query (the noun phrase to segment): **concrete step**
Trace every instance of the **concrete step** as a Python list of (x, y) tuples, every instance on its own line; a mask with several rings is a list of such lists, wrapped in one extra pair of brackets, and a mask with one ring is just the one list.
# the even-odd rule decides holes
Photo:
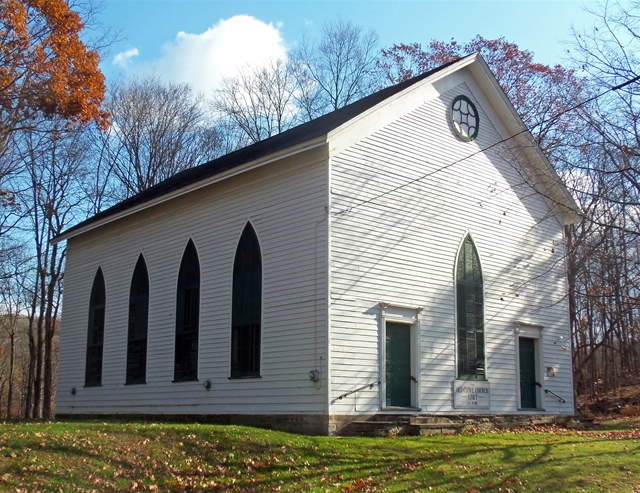
[(589, 426), (579, 422), (578, 417), (570, 416), (538, 415), (521, 414), (507, 415), (428, 415), (413, 413), (386, 413), (382, 412), (356, 419), (341, 426), (335, 434), (347, 436), (397, 436), (401, 435), (422, 436), (438, 434), (453, 434), (462, 432), (467, 427), (471, 427), (483, 429), (496, 429), (517, 428), (525, 426), (554, 424), (571, 428)]
[(424, 423), (422, 424), (412, 425), (418, 428), (420, 436), (426, 436), (440, 434), (445, 434), (443, 435), (460, 433), (465, 429), (466, 424), (462, 423)]
[(421, 423), (415, 424), (411, 423), (409, 419), (402, 418), (398, 419), (383, 419), (379, 418), (374, 420), (361, 421), (355, 420), (341, 430), (340, 435), (347, 436), (423, 436), (438, 434), (453, 434), (461, 432), (466, 425), (462, 423), (441, 422)]
[(377, 414), (369, 416), (364, 420), (359, 420), (357, 421), (370, 422), (394, 422), (406, 424), (419, 424), (442, 423), (456, 423), (461, 421), (456, 416), (434, 415), (423, 415), (411, 413), (404, 414), (392, 413), (377, 413)]
[(439, 424), (460, 423), (460, 420), (453, 418), (453, 419), (446, 416), (410, 416), (410, 423), (415, 425), (430, 424)]

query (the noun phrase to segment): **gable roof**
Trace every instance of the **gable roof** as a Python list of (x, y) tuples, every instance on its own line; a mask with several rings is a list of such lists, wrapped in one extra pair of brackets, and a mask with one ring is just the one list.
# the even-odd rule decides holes
[(76, 235), (97, 223), (103, 223), (108, 219), (143, 204), (154, 200), (247, 163), (326, 135), (333, 130), (355, 117), (394, 95), (457, 62), (455, 60), (416, 77), (381, 90), (341, 108), (278, 134), (235, 151), (198, 166), (184, 170), (169, 178), (120, 202), (109, 208), (68, 229), (52, 240), (58, 242)]
[[(381, 90), (339, 109), (276, 135), (235, 151), (198, 166), (184, 170), (169, 178), (79, 223), (52, 239), (53, 244), (62, 241), (156, 203), (192, 190), (202, 183), (208, 184), (210, 179), (219, 175), (223, 175), (245, 164), (264, 159), (272, 155), (282, 157), (280, 153), (297, 148), (306, 149), (326, 143), (328, 134), (383, 102), (420, 82), (449, 67), (459, 64), (463, 66), (479, 59), (482, 67), (491, 80), (490, 84), (499, 91), (502, 100), (519, 123), (521, 128), (525, 127), (481, 56), (476, 53), (450, 62), (408, 80)], [(560, 188), (560, 202), (566, 210), (577, 210), (577, 206), (564, 186)], [(555, 171), (542, 152), (538, 150), (545, 174), (550, 173), (557, 178)]]

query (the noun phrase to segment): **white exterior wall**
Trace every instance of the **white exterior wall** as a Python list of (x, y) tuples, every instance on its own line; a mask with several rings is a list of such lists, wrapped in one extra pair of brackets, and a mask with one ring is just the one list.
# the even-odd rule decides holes
[[(69, 239), (58, 375), (57, 413), (267, 414), (326, 413), (326, 309), (327, 167), (326, 148), (317, 148), (204, 188)], [(248, 219), (252, 222), (261, 244), (263, 263), (263, 298), (261, 378), (229, 379), (230, 363), (232, 269), (237, 243)], [(182, 255), (189, 239), (193, 240), (199, 255), (201, 273), (198, 381), (173, 383), (176, 291), (178, 273)], [(147, 384), (125, 385), (129, 291), (135, 263), (142, 252), (146, 261), (150, 279), (147, 374)], [(106, 286), (106, 314), (103, 359), (102, 387), (84, 388), (87, 329), (90, 291), (98, 265), (102, 268)], [(316, 367), (321, 373), (320, 383), (311, 382), (307, 373)], [(209, 378), (213, 387), (207, 391), (202, 385)], [(74, 386), (78, 394), (70, 395)]]
[[(486, 362), (486, 374), (490, 384), (491, 409), (473, 413), (518, 413), (517, 343), (516, 320), (541, 325), (542, 367), (555, 367), (555, 377), (544, 377), (541, 385), (566, 399), (565, 405), (542, 391), (541, 406), (548, 414), (573, 414), (573, 399), (568, 310), (566, 291), (562, 218), (553, 212), (545, 199), (522, 181), (529, 171), (515, 162), (501, 146), (457, 162), (502, 139), (500, 125), (484, 97), (469, 75), (463, 76), (452, 89), (450, 83), (440, 96), (427, 86), (421, 105), (370, 135), (344, 147), (331, 157), (330, 294), (330, 340), (331, 362), (330, 414), (380, 411), (384, 399), (380, 388), (366, 389), (337, 401), (339, 395), (378, 380), (384, 381), (382, 358), (381, 302), (411, 307), (425, 307), (422, 311), (403, 310), (417, 315), (415, 403), (427, 414), (461, 413), (465, 410), (453, 409), (452, 386), (456, 376), (455, 266), (459, 248), (466, 234), (471, 233), (479, 254), (484, 277)], [(464, 142), (455, 137), (448, 123), (450, 102), (460, 93), (472, 98), (480, 112), (480, 132), (476, 141)], [(434, 174), (367, 203), (361, 203), (429, 173)]]

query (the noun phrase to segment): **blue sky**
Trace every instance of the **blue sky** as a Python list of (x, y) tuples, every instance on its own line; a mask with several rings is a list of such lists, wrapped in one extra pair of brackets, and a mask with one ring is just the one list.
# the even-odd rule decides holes
[(391, 1), (323, 0), (255, 1), (187, 0), (107, 0), (100, 21), (118, 30), (123, 40), (113, 45), (101, 65), (109, 81), (146, 71), (153, 71), (165, 79), (189, 82), (205, 94), (215, 87), (221, 76), (231, 74), (237, 64), (256, 63), (268, 56), (283, 56), (299, 43), (305, 30), (311, 36), (318, 32), (324, 22), (340, 19), (377, 31), (381, 48), (397, 43), (419, 42), (425, 45), (432, 39), (466, 41), (478, 34), (491, 39), (502, 36), (535, 53), (536, 61), (549, 64), (562, 63), (571, 37), (569, 32), (572, 25), (580, 31), (593, 23), (593, 18), (584, 8), (596, 8), (595, 2), (569, 0), (557, 1), (501, 1), (479, 0), (452, 1), (402, 0)]

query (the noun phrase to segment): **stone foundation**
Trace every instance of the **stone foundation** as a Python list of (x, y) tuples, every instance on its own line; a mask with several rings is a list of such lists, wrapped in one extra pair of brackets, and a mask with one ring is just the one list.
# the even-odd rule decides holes
[(57, 414), (55, 419), (68, 420), (94, 420), (98, 421), (111, 420), (130, 422), (168, 422), (191, 423), (201, 423), (231, 425), (241, 425), (309, 435), (328, 435), (328, 420), (326, 415), (304, 414), (254, 415), (236, 414), (204, 415), (182, 414)]
[(325, 415), (307, 414), (252, 415), (238, 414), (201, 415), (185, 414), (57, 414), (56, 418), (66, 420), (93, 420), (97, 421), (112, 420), (127, 422), (161, 422), (204, 423), (230, 425), (241, 425), (309, 435), (346, 435), (377, 436), (400, 435), (426, 435), (458, 433), (469, 427), (484, 429), (502, 429), (533, 425), (552, 424), (574, 428), (581, 426), (579, 417), (563, 415), (438, 415), (377, 413), (366, 415), (334, 415), (330, 417)]

